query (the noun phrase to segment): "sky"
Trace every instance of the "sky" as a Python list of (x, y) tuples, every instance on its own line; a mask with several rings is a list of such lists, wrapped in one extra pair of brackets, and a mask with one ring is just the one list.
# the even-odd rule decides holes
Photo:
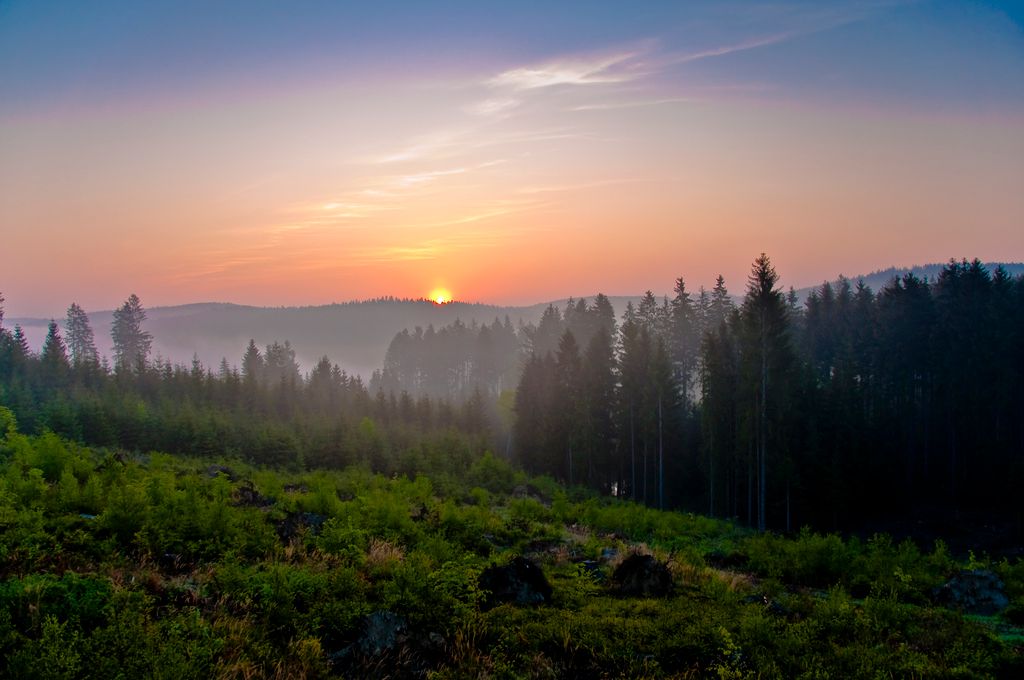
[(61, 316), (73, 300), (88, 310), (111, 309), (135, 291), (147, 306), (217, 300), (260, 305), (308, 305), (384, 296), (421, 297), (443, 288), (460, 300), (522, 305), (571, 295), (665, 293), (681, 275), (693, 289), (723, 274), (732, 292), (742, 292), (752, 259), (768, 252), (787, 286), (803, 287), (845, 274), (966, 257), (1005, 261), (1024, 261), (1024, 12), (997, 2), (430, 2), (67, 2), (0, 0), (0, 283), (8, 316)]

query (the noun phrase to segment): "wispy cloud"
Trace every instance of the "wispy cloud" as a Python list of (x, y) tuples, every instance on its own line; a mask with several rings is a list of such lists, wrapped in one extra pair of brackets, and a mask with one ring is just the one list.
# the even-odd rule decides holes
[(497, 87), (507, 87), (518, 90), (528, 90), (559, 85), (588, 85), (606, 83), (618, 83), (638, 78), (643, 74), (632, 70), (628, 66), (639, 55), (635, 50), (597, 57), (567, 57), (536, 66), (515, 68), (500, 73), (487, 81), (489, 85)]
[(747, 40), (689, 53), (675, 55), (666, 59), (666, 65), (681, 64), (707, 59), (779, 44), (809, 32), (796, 30), (753, 38)]
[(507, 114), (512, 110), (520, 106), (521, 102), (519, 99), (511, 98), (489, 98), (478, 102), (471, 104), (465, 108), (467, 112), (477, 116), (488, 117), (502, 116)]

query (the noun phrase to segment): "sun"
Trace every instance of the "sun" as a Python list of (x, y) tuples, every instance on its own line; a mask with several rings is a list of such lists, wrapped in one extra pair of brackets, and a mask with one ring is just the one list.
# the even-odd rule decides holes
[(440, 305), (452, 302), (452, 296), (449, 290), (442, 288), (435, 288), (430, 294), (429, 299), (436, 304)]

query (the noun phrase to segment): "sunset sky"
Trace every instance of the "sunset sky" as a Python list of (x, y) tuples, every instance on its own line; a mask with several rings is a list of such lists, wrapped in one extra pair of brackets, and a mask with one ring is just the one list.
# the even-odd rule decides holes
[(263, 305), (317, 304), (389, 295), (418, 298), (444, 287), (460, 300), (527, 304), (572, 295), (667, 292), (680, 274), (695, 288), (722, 273), (733, 291), (742, 291), (751, 260), (763, 250), (772, 257), (786, 285), (804, 286), (843, 274), (974, 256), (987, 260), (1024, 260), (1024, 31), (1021, 14), (989, 2), (748, 3), (634, 2), (74, 2), (0, 0), (0, 283), (9, 315), (60, 316), (72, 300), (89, 309), (109, 309), (135, 291), (147, 306), (214, 300)]

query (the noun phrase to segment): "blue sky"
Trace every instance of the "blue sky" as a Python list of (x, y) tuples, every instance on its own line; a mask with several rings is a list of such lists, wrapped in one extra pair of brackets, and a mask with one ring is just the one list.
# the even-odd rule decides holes
[[(751, 258), (764, 249), (777, 258), (787, 283), (806, 285), (834, 275), (954, 257), (1024, 260), (1024, 159), (1024, 31), (1019, 7), (994, 2), (668, 2), (664, 3), (504, 2), (92, 2), (0, 1), (0, 226), (20, 255), (3, 287), (11, 311), (50, 313), (65, 308), (74, 290), (88, 307), (109, 305), (138, 289), (151, 304), (213, 299), (275, 304), (312, 303), (385, 294), (417, 295), (441, 286), (464, 298), (521, 302), (596, 291), (629, 293), (667, 287), (677, 275), (706, 284), (720, 271), (739, 286)], [(108, 259), (113, 249), (114, 265), (73, 273), (75, 258)], [(31, 279), (48, 262), (62, 265), (45, 285)]]

